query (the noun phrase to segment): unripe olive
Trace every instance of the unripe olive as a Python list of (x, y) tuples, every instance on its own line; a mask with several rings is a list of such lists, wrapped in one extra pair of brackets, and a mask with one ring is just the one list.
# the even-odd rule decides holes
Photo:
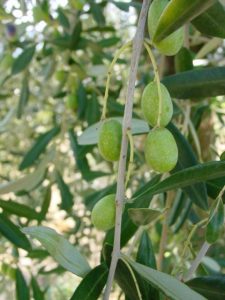
[[(154, 46), (158, 49), (159, 52), (165, 55), (170, 56), (175, 55), (179, 50), (182, 47), (184, 38), (184, 32), (183, 28), (180, 28), (174, 32), (160, 42), (154, 42), (154, 40), (153, 41)], [(148, 29), (150, 36), (154, 39), (154, 35), (158, 24), (159, 19), (162, 13), (169, 2), (168, 0), (154, 0), (149, 9), (148, 16)]]
[[(143, 92), (142, 97), (141, 105), (143, 114), (147, 122), (153, 127), (157, 125), (157, 123), (159, 112), (159, 96), (158, 92), (157, 83), (156, 82), (152, 82), (146, 86)], [(160, 122), (160, 127), (165, 127), (170, 121), (172, 117), (173, 113), (173, 107), (170, 95), (166, 87), (162, 84), (160, 84), (161, 94), (162, 106)]]
[(121, 146), (122, 132), (122, 128), (121, 124), (117, 121), (112, 119), (104, 122), (101, 127), (99, 132), (98, 145), (99, 151), (103, 158), (108, 161), (115, 161), (119, 160)]
[(35, 6), (33, 9), (33, 16), (35, 23), (37, 23), (41, 21), (49, 22), (50, 21), (50, 17), (49, 17), (48, 13), (47, 13), (39, 6)]
[(115, 203), (115, 194), (111, 194), (104, 197), (100, 200), (97, 202), (92, 211), (91, 218), (91, 220), (93, 224), (97, 229), (101, 230), (106, 231), (114, 227), (115, 223), (116, 204)]
[(148, 135), (145, 145), (145, 158), (148, 165), (155, 171), (162, 173), (171, 171), (175, 166), (177, 162), (178, 158), (178, 151), (175, 139), (174, 138), (170, 131), (165, 128), (156, 128), (151, 131)]
[(3, 71), (4, 71), (11, 67), (13, 63), (13, 58), (11, 54), (7, 53), (6, 53), (4, 57), (1, 59), (0, 64), (0, 70)]
[(66, 104), (68, 108), (75, 112), (76, 111), (78, 106), (78, 102), (76, 93), (72, 93), (67, 96)]
[(58, 70), (57, 72), (56, 70), (55, 76), (56, 80), (60, 82), (62, 82), (66, 80), (67, 74), (64, 70)]

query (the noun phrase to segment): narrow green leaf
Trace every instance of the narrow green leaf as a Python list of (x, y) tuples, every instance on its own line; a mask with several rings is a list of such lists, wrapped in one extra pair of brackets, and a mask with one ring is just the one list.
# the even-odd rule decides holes
[(78, 43), (81, 37), (82, 29), (82, 24), (79, 20), (76, 24), (70, 37), (70, 49), (72, 49), (72, 50), (77, 48)]
[(161, 16), (158, 22), (156, 30), (152, 41), (159, 42), (165, 38), (189, 21), (191, 20), (206, 10), (215, 3), (216, 0), (204, 0), (206, 1), (198, 0), (191, 0), (193, 1), (185, 0), (171, 0), (166, 7)]
[[(143, 233), (141, 237), (139, 246), (137, 254), (136, 261), (137, 262), (146, 266), (156, 269), (156, 262), (153, 247), (147, 231), (143, 231)], [(151, 286), (151, 285), (143, 280), (140, 275), (137, 274), (137, 278), (140, 288), (142, 292), (142, 296), (143, 300), (148, 300), (150, 299), (159, 300), (159, 291)]]
[(224, 212), (224, 208), (223, 203), (221, 198), (218, 199), (218, 200), (214, 202), (210, 211), (210, 214), (206, 230), (206, 239), (208, 243), (215, 243), (219, 237), (224, 224), (224, 216), (225, 218)]
[[(225, 177), (221, 177), (216, 179), (207, 181), (207, 192), (209, 196), (213, 199), (216, 199), (218, 196), (223, 187), (224, 185), (225, 187)], [(224, 204), (225, 202), (225, 194), (224, 193), (222, 197)]]
[(136, 226), (142, 226), (147, 225), (152, 222), (159, 217), (162, 213), (162, 212), (158, 210), (154, 210), (149, 208), (132, 208), (128, 209), (128, 214), (132, 221)]
[(225, 39), (225, 10), (224, 5), (222, 5), (218, 0), (216, 3), (203, 13), (196, 18), (192, 20), (192, 24), (202, 33), (207, 35), (221, 38)]
[(70, 27), (70, 25), (69, 21), (62, 8), (58, 8), (57, 13), (58, 11), (58, 18), (60, 25), (67, 29), (71, 28)]
[(27, 218), (28, 220), (32, 220), (34, 219), (38, 220), (40, 218), (38, 213), (33, 209), (26, 205), (15, 202), (10, 200), (9, 201), (1, 200), (0, 198), (0, 207), (3, 208), (4, 211), (8, 213)]
[(93, 17), (97, 23), (101, 26), (105, 24), (105, 18), (102, 11), (102, 7), (97, 3), (93, 1), (90, 1), (90, 10), (93, 16)]
[(148, 266), (154, 269), (156, 269), (156, 261), (152, 244), (148, 234), (146, 230), (144, 230), (140, 240), (140, 242), (137, 254), (136, 260), (137, 262), (146, 266)]
[[(179, 156), (178, 157), (178, 162), (175, 168), (171, 173), (173, 173), (187, 168), (198, 164), (198, 161), (194, 152), (190, 144), (184, 136), (180, 131), (174, 124), (170, 123), (167, 128), (171, 131), (175, 139), (178, 149)], [(204, 209), (204, 208), (208, 207), (208, 200), (206, 187), (205, 183), (201, 182), (183, 188), (183, 191), (188, 195), (189, 199), (192, 199), (193, 203)]]
[(15, 180), (11, 182), (3, 184), (0, 185), (0, 194), (6, 194), (12, 192), (17, 193), (15, 192), (24, 191), (30, 191), (34, 189), (44, 178), (47, 166), (50, 160), (54, 158), (54, 153), (52, 152), (47, 155), (39, 165), (35, 171), (17, 180)]
[(31, 227), (23, 227), (22, 232), (38, 240), (42, 245), (42, 246), (46, 248), (50, 254), (61, 266), (80, 277), (84, 277), (90, 270), (89, 264), (84, 256), (80, 254), (76, 248), (70, 243), (61, 235), (54, 230), (50, 228), (42, 226), (35, 226)]
[(184, 99), (210, 97), (217, 96), (225, 94), (225, 87), (224, 83), (225, 79), (225, 67), (214, 67), (208, 68), (188, 71), (169, 76), (163, 78), (162, 82), (168, 89), (172, 97), (180, 99)]
[(35, 46), (33, 46), (31, 47), (26, 49), (15, 59), (13, 64), (12, 67), (12, 75), (15, 75), (19, 73), (25, 69), (27, 68), (27, 67), (30, 63), (34, 55), (35, 51)]
[(225, 298), (225, 275), (221, 274), (217, 274), (219, 275), (213, 275), (195, 278), (185, 283), (192, 289), (206, 297), (207, 299), (220, 300), (224, 300)]
[(86, 115), (86, 119), (88, 123), (88, 127), (89, 126), (99, 121), (101, 115), (100, 108), (97, 96), (95, 93), (93, 93), (91, 98), (87, 100)]
[(180, 214), (180, 213), (182, 210), (186, 196), (182, 191), (182, 190), (179, 189), (176, 193), (176, 195), (171, 208), (170, 209), (167, 219), (167, 224), (170, 226), (172, 226), (176, 221)]
[(23, 275), (23, 274), (19, 268), (17, 268), (16, 273), (16, 299), (19, 300), (30, 300), (30, 295), (28, 286)]
[[(100, 129), (102, 122), (99, 122), (89, 127), (83, 132), (81, 136), (78, 137), (78, 143), (81, 145), (88, 145), (97, 144), (98, 142), (98, 133)], [(133, 119), (131, 128), (132, 130), (132, 134), (135, 135), (149, 132), (149, 127), (147, 123), (145, 121), (137, 119)], [(123, 118), (121, 117), (114, 117), (109, 119), (115, 119), (121, 123)]]
[(45, 299), (44, 294), (44, 293), (41, 289), (36, 279), (32, 276), (31, 283), (32, 290), (33, 292), (33, 296), (34, 300), (43, 300)]
[(56, 180), (61, 196), (61, 206), (60, 204), (61, 209), (65, 210), (66, 211), (70, 211), (73, 205), (73, 195), (70, 191), (69, 187), (68, 186), (64, 181), (61, 175), (57, 170), (55, 174), (56, 176)]
[(89, 166), (88, 161), (86, 157), (86, 152), (87, 150), (87, 153), (90, 148), (80, 146), (78, 143), (77, 137), (72, 129), (69, 130), (69, 135), (70, 141), (77, 167), (81, 173), (84, 180), (89, 181), (102, 176), (106, 176), (110, 174), (100, 171), (92, 171)]
[(176, 55), (174, 60), (175, 64), (175, 67), (176, 73), (188, 71), (193, 69), (193, 60), (192, 55), (189, 49), (184, 47), (182, 47), (178, 53)]
[(182, 188), (199, 182), (225, 176), (225, 162), (221, 161), (213, 161), (201, 164), (176, 172), (172, 175), (164, 180), (148, 188), (142, 193), (132, 199), (136, 201), (144, 200), (147, 197), (173, 189)]
[(106, 264), (102, 264), (96, 267), (87, 274), (76, 289), (70, 300), (95, 300), (99, 299), (99, 297), (106, 283), (108, 272), (108, 268), (104, 265)]
[(119, 39), (121, 38), (115, 37), (110, 37), (112, 38), (107, 38), (106, 40), (106, 38), (99, 41), (98, 44), (99, 45), (103, 48), (105, 48), (110, 47), (115, 45), (122, 40)]
[(41, 207), (40, 216), (41, 219), (45, 219), (45, 217), (48, 211), (50, 205), (51, 199), (51, 185), (49, 185), (46, 190), (45, 193), (42, 205)]
[(136, 272), (144, 279), (151, 284), (157, 289), (159, 290), (164, 294), (170, 299), (175, 300), (188, 300), (192, 299), (197, 300), (205, 300), (207, 299), (192, 290), (186, 285), (175, 278), (169, 275), (155, 270), (133, 261), (129, 258), (127, 256), (123, 255), (123, 256)]
[(5, 215), (1, 213), (0, 216), (0, 231), (3, 236), (4, 236), (11, 242), (16, 246), (20, 248), (24, 249), (28, 251), (30, 250), (31, 246), (28, 239), (27, 238), (19, 229), (15, 224), (8, 219)]
[(19, 167), (19, 170), (23, 170), (28, 167), (30, 167), (45, 150), (50, 141), (59, 133), (60, 129), (59, 127), (54, 127), (54, 128), (47, 132), (39, 136), (34, 144), (31, 148), (26, 154), (23, 159)]
[(174, 225), (173, 232), (176, 233), (180, 230), (183, 225), (185, 221), (188, 217), (190, 213), (192, 204), (192, 200), (186, 197), (185, 201), (183, 201), (183, 204), (182, 209), (176, 221), (176, 224)]
[(26, 106), (29, 99), (30, 92), (29, 89), (29, 83), (28, 76), (26, 75), (23, 80), (22, 85), (19, 101), (17, 111), (17, 118), (21, 118), (22, 115), (25, 107)]

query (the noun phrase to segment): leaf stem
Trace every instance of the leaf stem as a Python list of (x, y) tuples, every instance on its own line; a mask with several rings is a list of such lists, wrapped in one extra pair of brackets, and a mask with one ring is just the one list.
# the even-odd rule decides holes
[(107, 76), (106, 86), (105, 91), (103, 102), (103, 108), (102, 113), (101, 120), (104, 120), (106, 118), (107, 104), (109, 91), (109, 87), (112, 73), (113, 68), (119, 57), (124, 51), (132, 45), (132, 43), (133, 42), (129, 41), (120, 48), (117, 52), (110, 65), (108, 69)]
[(159, 98), (159, 109), (157, 123), (157, 127), (160, 127), (162, 111), (162, 95), (160, 83), (160, 78), (157, 64), (152, 51), (150, 47), (145, 40), (144, 45), (148, 53), (153, 66), (155, 77), (157, 85), (158, 94)]
[(135, 285), (138, 295), (139, 300), (142, 300), (142, 296), (140, 291), (139, 286), (136, 279), (135, 275), (131, 267), (127, 261), (123, 258), (120, 259), (125, 263), (125, 264), (129, 270), (132, 277), (134, 281)]
[(133, 100), (135, 88), (135, 84), (139, 60), (141, 52), (143, 42), (144, 38), (144, 32), (150, 0), (144, 0), (138, 22), (137, 29), (133, 42), (131, 61), (126, 100), (123, 122), (123, 131), (121, 149), (118, 171), (117, 179), (116, 204), (116, 216), (114, 238), (114, 242), (111, 263), (105, 291), (103, 296), (103, 300), (108, 300), (110, 295), (117, 263), (120, 256), (120, 248), (121, 230), (122, 216), (125, 194), (125, 183), (126, 163), (128, 144), (128, 139), (127, 132), (131, 127), (133, 104)]

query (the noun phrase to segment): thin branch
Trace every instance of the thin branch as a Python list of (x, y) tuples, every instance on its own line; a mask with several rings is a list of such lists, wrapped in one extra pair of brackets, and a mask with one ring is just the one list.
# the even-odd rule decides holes
[(195, 259), (192, 263), (192, 264), (187, 273), (185, 277), (184, 276), (184, 281), (186, 281), (190, 280), (197, 269), (203, 258), (206, 254), (211, 245), (209, 243), (205, 242), (204, 243)]
[(126, 165), (127, 154), (128, 144), (128, 140), (127, 131), (131, 129), (132, 114), (133, 106), (133, 100), (135, 88), (135, 84), (139, 60), (141, 52), (144, 36), (144, 32), (150, 0), (144, 0), (143, 3), (139, 19), (135, 36), (133, 42), (130, 71), (126, 98), (126, 102), (123, 121), (123, 130), (121, 150), (119, 163), (117, 180), (116, 205), (116, 217), (115, 226), (114, 241), (111, 264), (107, 281), (106, 288), (104, 293), (103, 300), (108, 300), (110, 295), (117, 263), (120, 256), (120, 248), (121, 230), (122, 216), (125, 194), (125, 187)]

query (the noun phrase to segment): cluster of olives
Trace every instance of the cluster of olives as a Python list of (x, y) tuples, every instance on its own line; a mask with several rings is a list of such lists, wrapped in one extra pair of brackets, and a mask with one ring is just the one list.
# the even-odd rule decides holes
[(177, 162), (178, 156), (178, 151), (177, 146), (175, 140), (173, 136), (168, 129), (164, 128), (170, 121), (172, 117), (173, 111), (173, 107), (172, 103), (171, 98), (168, 91), (164, 85), (160, 84), (161, 95), (162, 103), (162, 108), (160, 122), (161, 123), (157, 124), (159, 113), (159, 104), (160, 98), (158, 94), (157, 82), (150, 82), (145, 88), (142, 97), (141, 105), (143, 114), (146, 120), (153, 128), (148, 135), (146, 140), (145, 147), (145, 156), (147, 164), (154, 170), (161, 173), (168, 172), (172, 170), (175, 166)]
[[(141, 106), (143, 115), (146, 120), (153, 128), (149, 133), (146, 140), (144, 149), (146, 162), (154, 171), (162, 173), (171, 171), (176, 165), (178, 158), (178, 151), (175, 139), (169, 130), (165, 128), (171, 120), (173, 113), (173, 107), (171, 98), (167, 89), (163, 84), (153, 81), (146, 86), (142, 95)], [(119, 160), (121, 147), (122, 133), (122, 126), (117, 120), (112, 119), (104, 121), (100, 129), (98, 143), (98, 148), (100, 153), (105, 160), (112, 162)], [(104, 197), (94, 206), (91, 217), (93, 225), (100, 230), (108, 230), (114, 227), (116, 206), (115, 201), (115, 195), (111, 194)], [(160, 42), (156, 43), (153, 41), (154, 46), (164, 55), (174, 55), (181, 49), (183, 42), (183, 29), (179, 29)], [(154, 0), (150, 7), (148, 17), (148, 27), (150, 36), (153, 37), (156, 30), (158, 20), (169, 1), (167, 0)]]

